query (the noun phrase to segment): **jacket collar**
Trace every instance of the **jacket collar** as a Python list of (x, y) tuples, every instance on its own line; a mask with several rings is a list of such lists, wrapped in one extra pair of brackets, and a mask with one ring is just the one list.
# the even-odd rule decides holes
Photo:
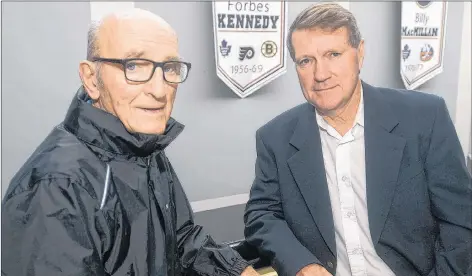
[[(389, 132), (399, 123), (394, 114), (390, 106), (378, 91), (376, 87), (372, 86), (362, 80), (362, 110), (363, 108), (362, 125), (366, 124), (367, 121), (381, 127)], [(318, 122), (313, 126), (313, 120), (316, 120), (316, 111), (315, 107), (308, 103), (305, 103), (296, 128), (289, 143), (298, 148), (302, 147), (306, 143), (311, 141), (306, 134), (306, 128), (318, 127)]]
[(72, 101), (65, 118), (64, 123), (64, 127), (84, 143), (92, 145), (112, 153), (125, 155), (148, 156), (154, 152), (164, 150), (182, 131), (184, 126), (172, 118), (168, 121), (165, 132), (161, 135), (154, 135), (128, 132), (120, 120), (115, 116), (91, 105), (88, 101), (88, 96), (83, 86), (81, 86)]

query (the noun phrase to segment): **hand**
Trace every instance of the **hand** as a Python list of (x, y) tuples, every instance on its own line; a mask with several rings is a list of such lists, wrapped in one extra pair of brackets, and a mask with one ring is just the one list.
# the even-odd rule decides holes
[(255, 270), (254, 270), (252, 266), (248, 266), (242, 273), (241, 276), (260, 276), (260, 274)]
[(301, 269), (296, 275), (297, 276), (332, 276), (332, 274), (328, 272), (325, 268), (320, 265), (316, 264), (311, 264)]

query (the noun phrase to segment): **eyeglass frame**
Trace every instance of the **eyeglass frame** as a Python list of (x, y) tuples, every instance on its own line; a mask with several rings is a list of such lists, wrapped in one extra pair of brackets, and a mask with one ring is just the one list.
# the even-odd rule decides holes
[[(136, 58), (118, 59), (110, 58), (94, 57), (90, 60), (93, 62), (108, 62), (116, 64), (121, 64), (123, 67), (123, 72), (126, 80), (141, 83), (145, 83), (152, 79), (155, 73), (156, 68), (162, 68), (162, 73), (163, 79), (167, 82), (173, 84), (179, 84), (184, 82), (187, 80), (191, 67), (191, 63), (178, 60), (172, 60), (161, 62), (156, 62), (152, 60), (140, 58)], [(132, 80), (127, 77), (126, 70), (126, 64), (131, 61), (137, 61), (146, 61), (153, 64), (153, 68), (152, 72), (147, 80), (140, 81)], [(179, 82), (171, 82), (166, 79), (164, 69), (164, 65), (169, 63), (181, 63), (186, 65), (188, 69), (187, 70), (187, 76), (183, 81)]]

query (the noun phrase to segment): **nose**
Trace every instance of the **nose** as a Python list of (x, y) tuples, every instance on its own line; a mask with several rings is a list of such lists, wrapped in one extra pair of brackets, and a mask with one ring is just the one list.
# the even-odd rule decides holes
[(166, 88), (167, 84), (164, 78), (162, 69), (158, 67), (154, 72), (153, 75), (149, 81), (145, 84), (144, 88), (144, 92), (153, 96), (156, 98), (161, 98), (166, 96)]
[(316, 63), (315, 61), (314, 72), (314, 78), (316, 82), (321, 82), (319, 83), (326, 81), (330, 76), (328, 65), (323, 61), (317, 61)]

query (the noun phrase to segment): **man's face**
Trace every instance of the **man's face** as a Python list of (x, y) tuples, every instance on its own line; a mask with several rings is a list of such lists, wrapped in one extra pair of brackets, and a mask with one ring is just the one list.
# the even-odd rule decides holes
[(335, 114), (337, 110), (342, 109), (350, 100), (359, 82), (359, 72), (362, 66), (363, 54), (363, 41), (357, 49), (349, 45), (349, 34), (347, 28), (341, 28), (335, 31), (329, 31), (318, 29), (296, 30), (292, 36), (292, 41), (295, 52), (295, 58), (297, 66), (297, 72), (303, 93), (306, 99), (312, 104), (321, 112), (327, 114)]
[[(147, 82), (134, 82), (126, 80), (123, 65), (105, 62), (101, 64), (100, 75), (103, 85), (99, 87), (100, 93), (97, 105), (119, 118), (128, 131), (149, 134), (162, 134), (170, 117), (176, 93), (177, 85), (164, 81), (162, 68), (157, 67), (152, 78)], [(100, 57), (105, 58), (123, 59), (130, 58), (142, 58), (160, 62), (178, 59), (178, 40), (174, 33), (153, 20), (145, 19), (124, 19), (115, 21), (104, 26), (100, 31), (99, 47)]]

